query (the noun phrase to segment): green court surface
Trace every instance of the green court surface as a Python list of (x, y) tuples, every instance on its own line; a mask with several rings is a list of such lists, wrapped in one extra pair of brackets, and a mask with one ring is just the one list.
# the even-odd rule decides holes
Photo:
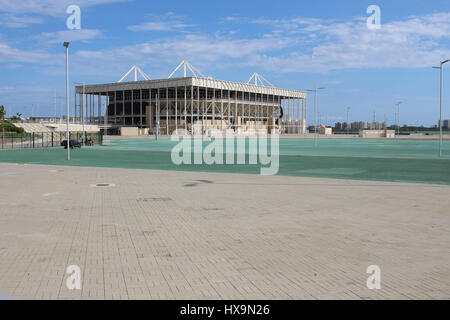
[[(450, 184), (450, 153), (448, 142), (444, 142), (444, 157), (438, 158), (439, 141), (338, 139), (319, 139), (316, 147), (314, 139), (279, 139), (279, 175), (365, 180), (411, 182), (421, 183)], [(261, 165), (239, 165), (235, 164), (213, 165), (174, 165), (171, 160), (171, 149), (178, 143), (170, 140), (117, 140), (111, 139), (104, 145), (72, 150), (70, 162), (66, 160), (66, 152), (63, 148), (51, 149), (36, 149), (0, 150), (0, 162), (27, 164), (39, 164), (142, 169), (240, 173), (260, 174)], [(210, 142), (203, 141), (206, 147)]]

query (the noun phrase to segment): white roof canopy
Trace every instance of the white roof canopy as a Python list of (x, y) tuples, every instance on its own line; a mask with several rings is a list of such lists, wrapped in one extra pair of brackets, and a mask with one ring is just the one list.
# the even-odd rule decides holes
[[(236, 82), (219, 80), (210, 78), (183, 77), (183, 78), (164, 79), (116, 83), (105, 84), (87, 85), (85, 88), (85, 94), (100, 94), (113, 91), (121, 91), (147, 89), (185, 87), (202, 87), (210, 89), (235, 91), (256, 93), (261, 94), (280, 96), (288, 98), (295, 98), (306, 99), (307, 93), (303, 91), (284, 89), (272, 87), (251, 84)], [(83, 90), (82, 86), (76, 86), (76, 92), (81, 94)]]

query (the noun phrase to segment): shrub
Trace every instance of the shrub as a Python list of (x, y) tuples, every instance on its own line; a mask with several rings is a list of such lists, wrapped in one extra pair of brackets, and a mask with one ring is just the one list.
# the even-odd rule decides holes
[(7, 121), (1, 121), (0, 124), (0, 131), (9, 132), (23, 133), (25, 129), (17, 127)]

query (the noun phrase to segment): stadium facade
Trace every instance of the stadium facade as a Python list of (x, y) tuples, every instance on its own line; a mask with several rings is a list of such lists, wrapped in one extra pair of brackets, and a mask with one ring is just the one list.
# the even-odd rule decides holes
[(194, 76), (190, 77), (137, 81), (135, 70), (135, 81), (104, 84), (82, 85), (75, 86), (75, 117), (78, 121), (107, 127), (111, 129), (119, 129), (123, 127), (137, 127), (143, 129), (148, 129), (149, 133), (154, 133), (159, 122), (159, 133), (164, 134), (171, 134), (182, 129), (192, 133), (199, 130), (203, 133), (208, 130), (220, 130), (231, 129), (237, 132), (245, 132), (253, 130), (260, 130), (269, 132), (291, 133), (302, 134), (306, 132), (307, 109), (307, 94), (303, 91), (283, 89), (258, 83), (255, 77), (255, 83), (243, 83), (219, 80)]

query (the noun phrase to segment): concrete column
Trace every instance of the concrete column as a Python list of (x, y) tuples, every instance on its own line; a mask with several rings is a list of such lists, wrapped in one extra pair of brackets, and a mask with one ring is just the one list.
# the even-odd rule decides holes
[(223, 130), (224, 112), (223, 111), (223, 91), (221, 88), (221, 130)]
[(117, 121), (117, 91), (114, 91), (114, 122), (116, 125)]
[[(97, 99), (97, 106), (96, 111), (94, 108), (94, 113), (95, 111), (97, 115), (96, 118), (96, 123), (100, 124), (101, 105), (101, 97), (102, 99), (101, 93), (99, 93), (96, 95)], [(95, 97), (94, 95), (94, 99), (95, 101)], [(95, 102), (94, 100), (94, 104), (95, 106)]]
[[(213, 89), (213, 95), (211, 103), (211, 106), (214, 113), (214, 118), (215, 118), (216, 113), (217, 109), (215, 97), (215, 89)], [(213, 119), (212, 120), (216, 125), (216, 119)]]
[(176, 86), (175, 91), (175, 129), (177, 132), (178, 126), (178, 89)]
[[(152, 90), (153, 89), (149, 88), (149, 110), (148, 114), (146, 111), (147, 120), (147, 124), (146, 124), (148, 128), (153, 130), (154, 129), (153, 116), (156, 113), (153, 111), (152, 98)], [(156, 112), (156, 108), (155, 106), (155, 110)]]
[(192, 85), (191, 87), (191, 112), (190, 110), (191, 116), (191, 135), (193, 135), (193, 118), (194, 102), (194, 89)]
[(200, 89), (201, 88), (197, 87), (197, 123), (199, 122), (200, 118)]
[(169, 135), (169, 119), (168, 115), (169, 109), (169, 101), (168, 92), (168, 88), (166, 88), (166, 135)]
[(142, 102), (143, 96), (143, 91), (144, 90), (140, 89), (140, 97), (139, 101), (140, 105), (140, 119), (139, 123), (141, 128), (143, 127), (143, 100)]
[(187, 131), (187, 88), (185, 85), (184, 90), (184, 106), (185, 122), (185, 131)]

